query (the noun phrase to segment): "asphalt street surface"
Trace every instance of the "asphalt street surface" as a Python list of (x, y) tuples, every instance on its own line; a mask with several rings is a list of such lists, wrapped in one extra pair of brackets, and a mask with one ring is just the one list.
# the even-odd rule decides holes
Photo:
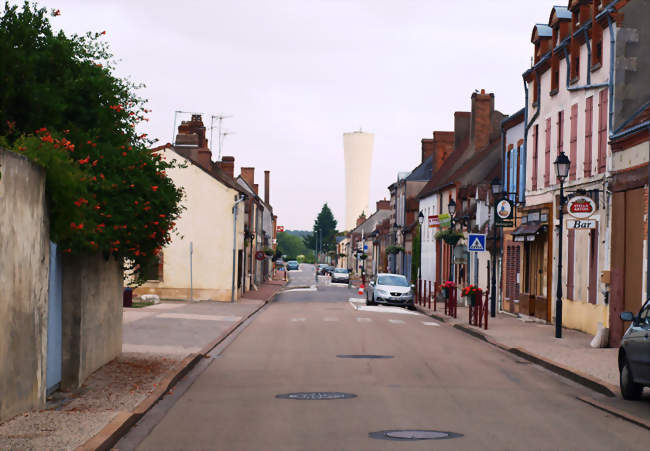
[[(260, 450), (441, 450), (542, 449), (603, 450), (648, 449), (648, 431), (576, 400), (576, 396), (593, 392), (421, 314), (398, 308), (367, 307), (355, 290), (334, 286), (315, 286), (313, 268), (305, 265), (301, 272), (289, 274), (297, 283), (290, 286), (272, 303), (250, 319), (246, 327), (227, 345), (180, 383), (182, 393), (161, 403), (144, 417), (146, 426), (137, 426), (118, 444), (117, 449), (168, 450), (175, 449)], [(404, 438), (438, 437), (433, 440), (404, 440)], [(327, 391), (336, 399), (322, 399)], [(355, 396), (344, 399), (342, 393)], [(437, 431), (417, 433), (412, 430)]]

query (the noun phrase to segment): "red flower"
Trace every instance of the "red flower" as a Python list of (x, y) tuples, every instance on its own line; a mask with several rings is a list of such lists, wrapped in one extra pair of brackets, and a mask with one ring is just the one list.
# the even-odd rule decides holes
[(154, 192), (157, 191), (158, 187), (159, 186), (153, 186), (151, 187)]

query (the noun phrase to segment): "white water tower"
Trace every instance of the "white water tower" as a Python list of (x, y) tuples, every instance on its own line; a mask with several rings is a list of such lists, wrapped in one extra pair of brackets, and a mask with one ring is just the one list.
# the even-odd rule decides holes
[(370, 180), (373, 147), (374, 143), (374, 135), (360, 131), (343, 133), (344, 155), (345, 162), (346, 204), (345, 229), (350, 230), (355, 229), (357, 219), (363, 211), (368, 218), (372, 214), (369, 210), (368, 206), (369, 202)]

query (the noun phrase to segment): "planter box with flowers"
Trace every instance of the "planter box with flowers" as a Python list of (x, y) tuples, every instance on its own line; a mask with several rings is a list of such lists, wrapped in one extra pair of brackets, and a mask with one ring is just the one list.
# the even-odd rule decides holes
[(480, 301), (480, 299), (483, 293), (481, 288), (473, 285), (468, 286), (463, 288), (462, 295), (468, 299), (469, 305), (473, 307), (477, 305)]
[(456, 288), (456, 284), (452, 281), (446, 281), (442, 283), (441, 288), (441, 292), (442, 300), (446, 300), (450, 298), (452, 289)]

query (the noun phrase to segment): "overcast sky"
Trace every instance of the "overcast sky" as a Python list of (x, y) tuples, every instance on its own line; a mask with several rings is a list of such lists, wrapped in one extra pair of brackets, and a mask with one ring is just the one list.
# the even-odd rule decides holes
[(328, 202), (341, 226), (344, 221), (345, 207), (342, 132), (361, 129), (375, 134), (370, 200), (374, 211), (374, 202), (388, 196), (387, 186), (395, 180), (398, 171), (409, 171), (419, 163), (421, 154), (420, 139), (431, 137), (434, 130), (453, 130), (453, 112), (469, 110), (471, 93), (477, 88), (495, 93), (496, 108), (509, 115), (523, 106), (524, 94), (521, 74), (529, 67), (532, 54), (531, 33), (534, 23), (547, 23), (552, 5), (569, 3), (564, 0), (467, 0), (463, 1), (299, 0), (248, 1), (48, 0), (38, 4), (62, 10), (52, 23), (68, 32), (107, 31), (106, 38), (119, 61), (118, 74), (146, 84), (141, 93), (153, 111), (144, 131), (164, 142), (171, 142), (175, 110), (201, 112), (208, 127), (211, 115), (223, 113), (234, 117), (224, 120), (224, 130), (234, 132), (224, 139), (223, 154), (235, 156), (237, 175), (241, 166), (255, 166), (256, 182), (263, 186), (263, 170), (271, 170), (271, 202), (280, 224), (289, 229), (310, 229), (323, 203)]

